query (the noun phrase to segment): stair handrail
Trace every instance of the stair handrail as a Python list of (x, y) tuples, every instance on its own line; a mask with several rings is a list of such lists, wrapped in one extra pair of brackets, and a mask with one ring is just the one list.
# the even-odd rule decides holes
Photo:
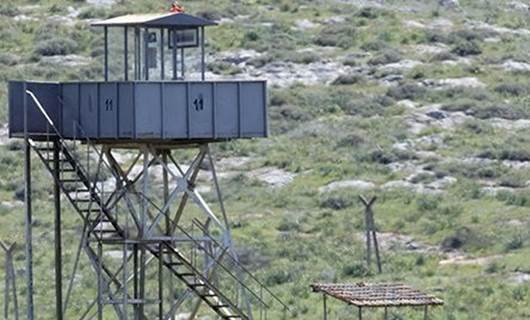
[[(59, 130), (38, 99), (35, 95), (31, 90), (27, 89), (26, 93), (30, 96), (37, 106), (38, 110), (40, 111), (54, 131), (56, 136), (57, 136), (62, 147), (67, 150), (70, 155), (73, 154), (71, 148), (64, 142), (65, 140)], [(87, 145), (94, 149), (98, 156), (101, 156), (101, 152), (95, 147), (91, 140), (87, 137), (85, 132), (81, 125), (76, 121), (74, 123), (78, 129), (82, 132), (86, 141)], [(81, 172), (90, 180), (90, 176), (84, 167), (80, 164), (76, 165)], [(92, 187), (99, 192), (101, 192), (100, 188), (98, 188), (97, 183), (94, 183)], [(102, 161), (109, 171), (111, 169), (106, 161)]]
[[(252, 290), (236, 276), (224, 265), (217, 261), (217, 257), (209, 252), (204, 246), (185, 230), (181, 226), (172, 221), (169, 222), (182, 233), (186, 237), (195, 244), (197, 248), (204, 252), (211, 258), (212, 258), (216, 265), (220, 266), (223, 269), (233, 278), (256, 298), (260, 303), (268, 308), (269, 306)], [(142, 194), (140, 195), (147, 200), (151, 205), (155, 207), (155, 209), (165, 216), (167, 215), (162, 212), (161, 208), (160, 208), (147, 197)], [(172, 241), (165, 241), (170, 243)]]
[[(227, 254), (230, 258), (236, 265), (238, 267), (247, 275), (252, 279), (259, 285), (259, 289), (264, 289), (272, 298), (283, 306), (285, 310), (290, 311), (289, 307), (274, 293), (265, 285), (254, 275), (240, 262), (236, 259), (230, 254)], [(219, 247), (223, 249), (223, 245), (220, 243), (213, 237), (211, 235), (197, 219), (193, 219), (192, 222), (194, 224), (200, 229), (207, 238)]]

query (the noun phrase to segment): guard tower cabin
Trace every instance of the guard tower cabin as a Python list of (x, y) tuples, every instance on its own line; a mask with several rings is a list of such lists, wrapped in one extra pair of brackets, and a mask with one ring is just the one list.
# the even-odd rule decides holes
[[(262, 81), (205, 81), (206, 64), (205, 53), (205, 28), (216, 24), (211, 21), (184, 13), (166, 13), (162, 14), (125, 15), (94, 23), (93, 27), (101, 27), (104, 33), (104, 82), (35, 82), (29, 81), (9, 83), (9, 120), (11, 137), (24, 137), (24, 109), (28, 111), (27, 126), (29, 138), (40, 139), (50, 134), (47, 120), (32, 98), (25, 95), (28, 89), (41, 104), (62, 138), (69, 140), (87, 138), (97, 143), (111, 142), (154, 141), (186, 143), (196, 141), (211, 142), (242, 138), (266, 137), (267, 133), (266, 83)], [(109, 32), (112, 27), (123, 30), (123, 43), (116, 45), (123, 50), (123, 65), (117, 67), (124, 72), (118, 81), (109, 78)], [(188, 81), (186, 74), (185, 50), (189, 48), (200, 48), (200, 79)]]

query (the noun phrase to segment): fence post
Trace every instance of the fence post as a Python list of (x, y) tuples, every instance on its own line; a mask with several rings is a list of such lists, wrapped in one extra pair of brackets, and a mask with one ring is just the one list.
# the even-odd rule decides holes
[(380, 273), (382, 273), (382, 265), (381, 263), (379, 246), (377, 238), (377, 233), (375, 225), (375, 220), (373, 210), (372, 208), (378, 198), (374, 196), (370, 199), (368, 199), (362, 195), (358, 197), (362, 203), (365, 207), (364, 213), (365, 219), (366, 236), (367, 248), (367, 264), (369, 269), (371, 266), (371, 248), (373, 243), (378, 271)]

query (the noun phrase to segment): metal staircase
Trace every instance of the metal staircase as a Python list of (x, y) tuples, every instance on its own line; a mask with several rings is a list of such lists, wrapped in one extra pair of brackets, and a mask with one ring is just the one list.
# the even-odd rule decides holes
[[(106, 289), (107, 298), (99, 297), (101, 303), (112, 305), (120, 319), (128, 317), (126, 307), (120, 308), (121, 298), (117, 296), (121, 289), (126, 288), (128, 280), (119, 280), (117, 274), (104, 265), (100, 248), (105, 244), (124, 245), (126, 255), (132, 243), (142, 248), (150, 258), (156, 260), (187, 288), (187, 293), (192, 293), (218, 315), (222, 319), (239, 319), (250, 320), (254, 319), (250, 300), (260, 308), (259, 319), (263, 319), (263, 310), (270, 307), (265, 295), (271, 300), (280, 303), (286, 311), (288, 307), (238, 262), (236, 254), (208, 233), (207, 228), (198, 220), (193, 220), (193, 226), (199, 230), (203, 236), (203, 240), (197, 240), (189, 231), (177, 224), (172, 225), (175, 234), (191, 247), (190, 254), (185, 253), (181, 242), (175, 241), (170, 234), (156, 237), (147, 232), (147, 238), (138, 237), (141, 241), (135, 242), (135, 238), (129, 234), (129, 223), (118, 219), (115, 204), (123, 198), (123, 194), (116, 191), (127, 189), (130, 182), (117, 178), (118, 184), (113, 190), (105, 190), (105, 186), (97, 178), (102, 166), (112, 167), (109, 163), (99, 162), (95, 173), (90, 171), (90, 162), (94, 155), (101, 155), (101, 151), (89, 140), (84, 141), (85, 148), (92, 150), (92, 154), (87, 153), (86, 158), (78, 154), (76, 146), (62, 138), (59, 132), (36, 97), (28, 90), (28, 95), (33, 99), (38, 108), (48, 121), (50, 130), (43, 140), (29, 140), (31, 146), (72, 206), (84, 222), (84, 249), (90, 260), (93, 268), (100, 273), (99, 285)], [(147, 300), (137, 301), (125, 289), (126, 301), (137, 304), (147, 304)], [(195, 261), (198, 254), (204, 257), (208, 263), (200, 264)], [(233, 290), (236, 295), (228, 297), (226, 290)], [(247, 304), (240, 302), (243, 296), (247, 297)], [(163, 208), (157, 208), (159, 213), (164, 214)], [(98, 247), (94, 249), (90, 243), (96, 243)], [(103, 289), (98, 289), (98, 295), (102, 295)], [(209, 242), (208, 246), (204, 245), (204, 241)], [(134, 221), (137, 226), (140, 222)]]

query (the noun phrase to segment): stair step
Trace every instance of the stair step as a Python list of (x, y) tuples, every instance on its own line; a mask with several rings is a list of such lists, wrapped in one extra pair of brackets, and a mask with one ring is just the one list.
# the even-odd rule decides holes
[(191, 287), (195, 287), (193, 288), (199, 287), (203, 287), (207, 286), (203, 283), (193, 283), (188, 285)]
[(222, 305), (213, 305), (212, 308), (217, 309), (228, 308), (231, 306), (224, 304), (220, 304)]
[(184, 277), (193, 276), (198, 276), (194, 273), (177, 273), (178, 276)]
[(96, 202), (92, 199), (87, 199), (77, 198), (72, 200), (75, 202), (85, 203)]
[(95, 212), (99, 212), (102, 210), (98, 208), (94, 208), (88, 209), (88, 208), (86, 209), (79, 209), (79, 211), (85, 213)]
[(78, 183), (82, 182), (81, 180), (77, 179), (64, 179), (60, 180), (60, 182), (65, 183)]

